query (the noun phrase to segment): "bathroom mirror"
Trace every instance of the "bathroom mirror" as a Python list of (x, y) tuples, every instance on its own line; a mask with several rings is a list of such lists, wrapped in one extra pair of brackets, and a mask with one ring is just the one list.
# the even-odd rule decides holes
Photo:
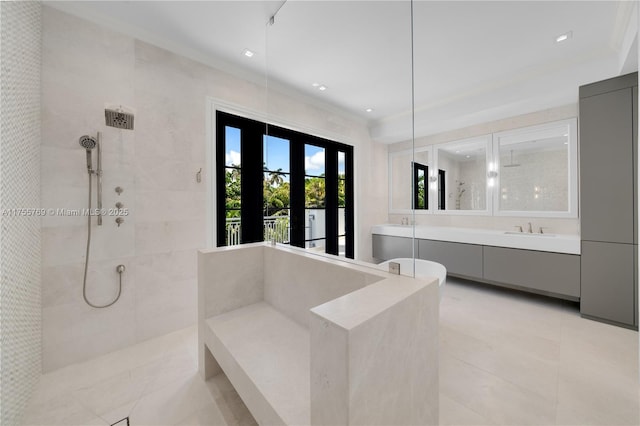
[(577, 217), (577, 134), (576, 119), (570, 119), (537, 126), (518, 129), (494, 134), (494, 143), (497, 177), (497, 185), (494, 195), (497, 215), (521, 216)]
[(487, 173), (491, 155), (489, 135), (475, 138), (445, 143), (434, 146), (435, 167), (438, 171), (437, 184), (430, 185), (432, 200), (441, 208), (434, 210), (438, 213), (455, 214), (490, 214), (490, 199), (487, 184)]

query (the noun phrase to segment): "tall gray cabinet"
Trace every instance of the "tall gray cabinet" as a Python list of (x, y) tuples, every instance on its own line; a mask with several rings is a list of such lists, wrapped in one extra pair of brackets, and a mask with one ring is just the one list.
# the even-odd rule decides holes
[(606, 322), (638, 329), (637, 287), (637, 199), (638, 195), (637, 180), (637, 107), (638, 85), (637, 72), (579, 87), (580, 182), (581, 250), (581, 278), (580, 307), (582, 316)]

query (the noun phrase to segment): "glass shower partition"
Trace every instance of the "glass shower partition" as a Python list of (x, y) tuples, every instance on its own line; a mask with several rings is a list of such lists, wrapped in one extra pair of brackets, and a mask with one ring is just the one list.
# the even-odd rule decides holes
[[(413, 143), (412, 2), (368, 1), (327, 2), (321, 1), (301, 2), (285, 1), (266, 25), (266, 121), (273, 125), (299, 131), (343, 145), (320, 147), (309, 141), (302, 149), (303, 154), (291, 154), (291, 244), (311, 250), (368, 261), (372, 259), (372, 226), (390, 221), (387, 208), (388, 186), (387, 143), (404, 142), (411, 146), (410, 163), (414, 162)], [(303, 205), (296, 209), (294, 178), (297, 162), (303, 162), (304, 194)], [(383, 123), (390, 119), (395, 127), (393, 135), (383, 129)], [(297, 240), (292, 236), (299, 231), (298, 227), (304, 227), (304, 240)], [(407, 221), (410, 227), (416, 222), (412, 211)], [(415, 267), (402, 272), (413, 276)], [(292, 107), (300, 102), (306, 105), (303, 109)], [(267, 136), (273, 130), (267, 126)]]

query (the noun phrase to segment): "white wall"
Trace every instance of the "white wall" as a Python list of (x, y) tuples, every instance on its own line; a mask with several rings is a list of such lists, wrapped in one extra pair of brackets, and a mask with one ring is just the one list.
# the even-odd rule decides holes
[[(41, 7), (39, 2), (0, 2), (2, 50), (0, 57), (1, 68), (0, 87), (2, 111), (0, 118), (1, 145), (0, 150), (0, 206), (4, 209), (38, 208), (40, 199), (40, 131), (41, 24)], [(41, 368), (40, 220), (40, 216), (10, 215), (0, 215), (0, 395), (0, 424), (7, 425), (19, 424), (24, 410), (39, 379)]]
[[(357, 254), (366, 260), (371, 254), (370, 226), (386, 220), (387, 168), (375, 169), (369, 164), (386, 164), (386, 147), (371, 143), (365, 126), (338, 113), (275, 93), (269, 93), (267, 105), (264, 87), (45, 6), (43, 10), (43, 75), (42, 206), (48, 208), (81, 208), (87, 205), (87, 177), (84, 152), (77, 143), (81, 135), (103, 131), (104, 169), (104, 205), (111, 208), (119, 200), (132, 211), (120, 228), (115, 225), (115, 217), (107, 217), (102, 227), (94, 227), (87, 293), (96, 304), (108, 301), (117, 291), (116, 265), (125, 264), (122, 297), (113, 307), (99, 310), (88, 307), (82, 299), (82, 271), (87, 230), (85, 217), (46, 217), (43, 223), (43, 368), (47, 371), (92, 357), (193, 324), (196, 319), (196, 251), (206, 245), (206, 181), (206, 107), (208, 96), (250, 110), (261, 111), (278, 120), (332, 135), (341, 135), (344, 142), (355, 146), (357, 210)], [(128, 131), (104, 126), (104, 102), (110, 102), (135, 108), (135, 130)], [(196, 183), (195, 174), (202, 167), (202, 183)], [(115, 185), (125, 188), (120, 197), (114, 191)]]
[[(523, 217), (475, 216), (463, 215), (433, 214), (426, 215), (416, 214), (415, 219), (417, 225), (469, 227), (505, 230), (512, 230), (514, 226), (532, 222), (535, 229), (541, 226), (546, 228), (546, 232), (554, 233), (579, 234), (579, 219)], [(416, 138), (415, 143), (416, 148), (429, 145), (465, 139), (477, 136), (550, 122), (578, 116), (578, 103), (544, 110), (533, 113), (511, 117), (429, 136)], [(401, 151), (411, 147), (411, 142), (407, 141), (389, 145), (389, 152)], [(389, 223), (400, 223), (405, 214), (388, 214)], [(446, 192), (451, 192), (451, 185)]]

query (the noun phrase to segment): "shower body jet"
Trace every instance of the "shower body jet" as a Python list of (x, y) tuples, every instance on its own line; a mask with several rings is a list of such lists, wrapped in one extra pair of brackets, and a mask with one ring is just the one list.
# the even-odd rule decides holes
[(101, 142), (101, 132), (97, 132), (97, 168), (96, 172), (97, 180), (97, 225), (101, 226), (103, 221), (102, 212), (102, 165)]

